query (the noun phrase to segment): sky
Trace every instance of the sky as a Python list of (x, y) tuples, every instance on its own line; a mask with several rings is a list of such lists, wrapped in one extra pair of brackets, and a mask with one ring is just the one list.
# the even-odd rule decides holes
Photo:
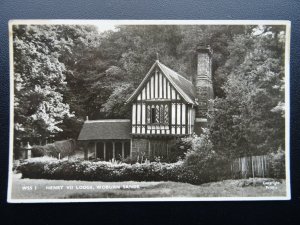
[(101, 22), (102, 23), (97, 23), (95, 24), (98, 29), (99, 33), (100, 33), (110, 30), (116, 30), (115, 26), (116, 25), (110, 22), (105, 23)]

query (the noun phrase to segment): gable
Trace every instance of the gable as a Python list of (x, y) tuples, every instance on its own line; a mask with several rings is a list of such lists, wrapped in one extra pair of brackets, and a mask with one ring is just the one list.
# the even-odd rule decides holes
[(188, 80), (179, 74), (164, 65), (157, 60), (153, 65), (143, 80), (135, 91), (126, 102), (128, 103), (134, 100), (156, 100), (167, 99), (172, 100), (176, 99), (178, 100), (182, 100), (189, 104), (197, 104), (195, 101), (195, 94), (194, 87), (191, 81)]

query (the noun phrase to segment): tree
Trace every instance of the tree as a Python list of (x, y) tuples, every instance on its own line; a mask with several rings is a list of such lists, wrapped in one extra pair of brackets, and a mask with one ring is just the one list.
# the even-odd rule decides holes
[[(226, 155), (229, 157), (234, 157), (257, 154), (258, 155), (276, 151), (279, 146), (284, 147), (284, 119), (282, 111), (283, 110), (284, 94), (283, 82), (284, 78), (284, 30), (281, 30), (279, 35), (267, 28), (265, 32), (255, 36), (256, 32), (246, 35), (240, 35), (236, 36), (230, 46), (233, 50), (230, 56), (230, 60), (224, 64), (229, 67), (225, 69), (229, 72), (228, 78), (223, 87), (225, 97), (214, 99), (214, 106), (215, 109), (211, 116), (212, 118), (211, 131), (213, 144), (220, 154)], [(243, 46), (242, 51), (239, 47)]]
[(130, 104), (124, 105), (127, 100), (133, 92), (134, 90), (133, 86), (130, 84), (119, 84), (121, 85), (116, 84), (116, 85), (113, 92), (110, 96), (107, 101), (103, 106), (103, 110), (108, 114), (106, 116), (110, 118), (130, 118), (131, 114), (131, 106)]
[(70, 80), (74, 90), (71, 96), (76, 96), (74, 103), (74, 108), (78, 116), (84, 117), (88, 115), (92, 119), (98, 119), (110, 117), (117, 118), (128, 117), (130, 113), (129, 105), (125, 105), (126, 99), (134, 90), (137, 87), (156, 59), (156, 53), (159, 53), (161, 59), (170, 62), (174, 62), (174, 58), (176, 54), (176, 46), (181, 39), (180, 30), (175, 26), (119, 26), (117, 30), (113, 32), (107, 32), (103, 34), (99, 34), (99, 45), (84, 53), (83, 59), (78, 61), (75, 70), (73, 67), (73, 76)]
[[(180, 59), (179, 65), (182, 65), (178, 68), (176, 68), (177, 71), (188, 76), (192, 77), (196, 72), (197, 65), (196, 54), (196, 49), (199, 44), (209, 45), (213, 51), (212, 58), (212, 65), (213, 83), (214, 95), (218, 97), (223, 97), (225, 96), (224, 92), (221, 88), (227, 80), (228, 72), (223, 70), (227, 67), (230, 71), (233, 65), (232, 64), (225, 66), (234, 54), (231, 54), (234, 49), (231, 49), (229, 45), (233, 40), (236, 35), (246, 35), (251, 33), (253, 26), (229, 25), (209, 25), (211, 26), (203, 25), (185, 25), (181, 26), (182, 40), (180, 44), (177, 48)], [(244, 48), (237, 48), (241, 50)]]
[(14, 76), (15, 87), (14, 92), (15, 96), (14, 103), (15, 137), (20, 139), (37, 137), (44, 138), (62, 131), (59, 126), (65, 116), (71, 117), (72, 115), (69, 110), (69, 105), (63, 101), (63, 91), (65, 87), (65, 65), (59, 61), (60, 52), (63, 46), (58, 40), (57, 35), (57, 26), (35, 26), (19, 25), (13, 27), (14, 41)]
[[(85, 47), (77, 48), (73, 50), (73, 55), (65, 64), (70, 73), (67, 73), (67, 82), (69, 90), (66, 92), (65, 97), (69, 103), (72, 111), (74, 110), (78, 118), (84, 119), (87, 115), (92, 119), (97, 119), (111, 117), (120, 118), (121, 114), (117, 115), (114, 109), (119, 108), (118, 112), (126, 112), (127, 117), (129, 108), (125, 104), (126, 98), (121, 98), (116, 102), (116, 94), (118, 92), (115, 88), (128, 86), (137, 87), (156, 59), (158, 53), (160, 61), (187, 77), (193, 76), (196, 72), (196, 66), (195, 51), (198, 44), (204, 42), (210, 43), (214, 51), (214, 69), (215, 71), (223, 65), (229, 54), (227, 48), (229, 42), (234, 34), (244, 33), (247, 29), (243, 26), (177, 26), (173, 25), (163, 26), (151, 25), (143, 26), (128, 25), (124, 26), (118, 26), (116, 30), (100, 34), (88, 35), (83, 34), (82, 36), (93, 40), (94, 45), (89, 45), (87, 41), (83, 42)], [(214, 85), (217, 94), (220, 93), (220, 87), (226, 80), (223, 75), (222, 79), (215, 79)]]

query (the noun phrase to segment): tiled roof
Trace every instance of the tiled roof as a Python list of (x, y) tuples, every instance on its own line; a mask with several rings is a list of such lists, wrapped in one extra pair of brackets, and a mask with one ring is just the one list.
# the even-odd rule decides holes
[(195, 100), (195, 88), (191, 81), (190, 81), (181, 75), (166, 66), (157, 60), (156, 61), (155, 63), (154, 63), (149, 71), (143, 80), (135, 91), (130, 97), (127, 101), (128, 102), (132, 101), (138, 94), (141, 90), (143, 86), (147, 81), (155, 67), (157, 66), (162, 72), (166, 77), (171, 84), (179, 93), (184, 100), (188, 103), (197, 105), (197, 103)]
[(182, 96), (186, 101), (190, 103), (195, 104), (195, 88), (191, 81), (187, 80), (186, 78), (169, 68), (163, 64), (159, 62), (158, 61), (158, 65), (164, 74), (168, 77), (170, 82), (172, 83), (174, 87)]
[(105, 120), (95, 120), (85, 121), (79, 135), (78, 140), (95, 140), (120, 139), (130, 139), (131, 125), (131, 124), (130, 120), (124, 119), (114, 119), (112, 120), (109, 119)]

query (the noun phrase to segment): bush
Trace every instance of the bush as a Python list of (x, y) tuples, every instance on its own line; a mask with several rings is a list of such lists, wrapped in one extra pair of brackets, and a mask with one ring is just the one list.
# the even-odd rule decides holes
[(189, 173), (187, 176), (200, 183), (210, 182), (215, 181), (231, 178), (230, 165), (228, 161), (224, 158), (219, 155), (213, 150), (213, 146), (209, 138), (208, 130), (204, 130), (203, 133), (199, 137), (197, 136), (194, 137), (191, 142), (191, 147), (186, 154), (183, 165), (185, 169)]
[(20, 160), (20, 165), (15, 170), (22, 173), (22, 177), (27, 177), (39, 179), (37, 178), (44, 178), (43, 175), (44, 169), (44, 165), (49, 164), (56, 161), (56, 159), (49, 157), (45, 156), (45, 157), (36, 158), (32, 158), (28, 160), (24, 160), (21, 162)]
[(45, 148), (42, 146), (37, 145), (33, 145), (31, 151), (32, 155), (30, 156), (35, 157), (42, 157), (46, 155), (45, 152)]
[(37, 160), (34, 161), (30, 159), (26, 161), (18, 167), (24, 178), (43, 178), (50, 179), (108, 181), (127, 181), (131, 180), (138, 181), (171, 181), (186, 182), (194, 184), (199, 184), (207, 182), (216, 181), (231, 178), (230, 165), (226, 159), (222, 158), (213, 150), (213, 146), (209, 139), (209, 133), (205, 129), (203, 133), (200, 137), (195, 136), (190, 138), (183, 139), (177, 143), (177, 147), (182, 150), (187, 151), (184, 160), (173, 163), (166, 163), (158, 161), (150, 163), (148, 160), (142, 163), (138, 161), (128, 158), (123, 160), (123, 162), (83, 161), (76, 159), (66, 161), (64, 160), (49, 161)]
[(77, 180), (98, 181), (127, 181), (131, 180), (138, 181), (164, 181), (187, 182), (195, 184), (199, 184), (201, 181), (194, 177), (194, 174), (189, 172), (183, 166), (183, 162), (181, 161), (174, 163), (162, 163), (154, 162), (141, 164), (137, 163), (132, 165), (124, 163), (114, 163), (101, 161), (97, 162), (74, 160), (53, 160), (53, 158), (49, 160), (42, 158), (24, 160), (24, 162), (18, 166), (17, 170), (22, 173), (22, 178), (49, 179)]
[(43, 146), (40, 146), (36, 145), (32, 147), (32, 156), (35, 157), (49, 156), (59, 158), (59, 154), (61, 158), (63, 158), (71, 155), (75, 153), (76, 148), (76, 144), (74, 140), (70, 139), (70, 140), (57, 141), (52, 144), (48, 144)]
[(168, 157), (168, 162), (176, 162), (180, 159), (183, 159), (188, 150), (191, 149), (192, 142), (193, 138), (191, 137), (187, 137), (185, 138), (181, 138), (176, 140), (176, 143), (171, 146), (170, 149)]
[(268, 158), (269, 158), (270, 173), (270, 177), (277, 178), (285, 178), (285, 151), (280, 148), (274, 153), (270, 153)]

